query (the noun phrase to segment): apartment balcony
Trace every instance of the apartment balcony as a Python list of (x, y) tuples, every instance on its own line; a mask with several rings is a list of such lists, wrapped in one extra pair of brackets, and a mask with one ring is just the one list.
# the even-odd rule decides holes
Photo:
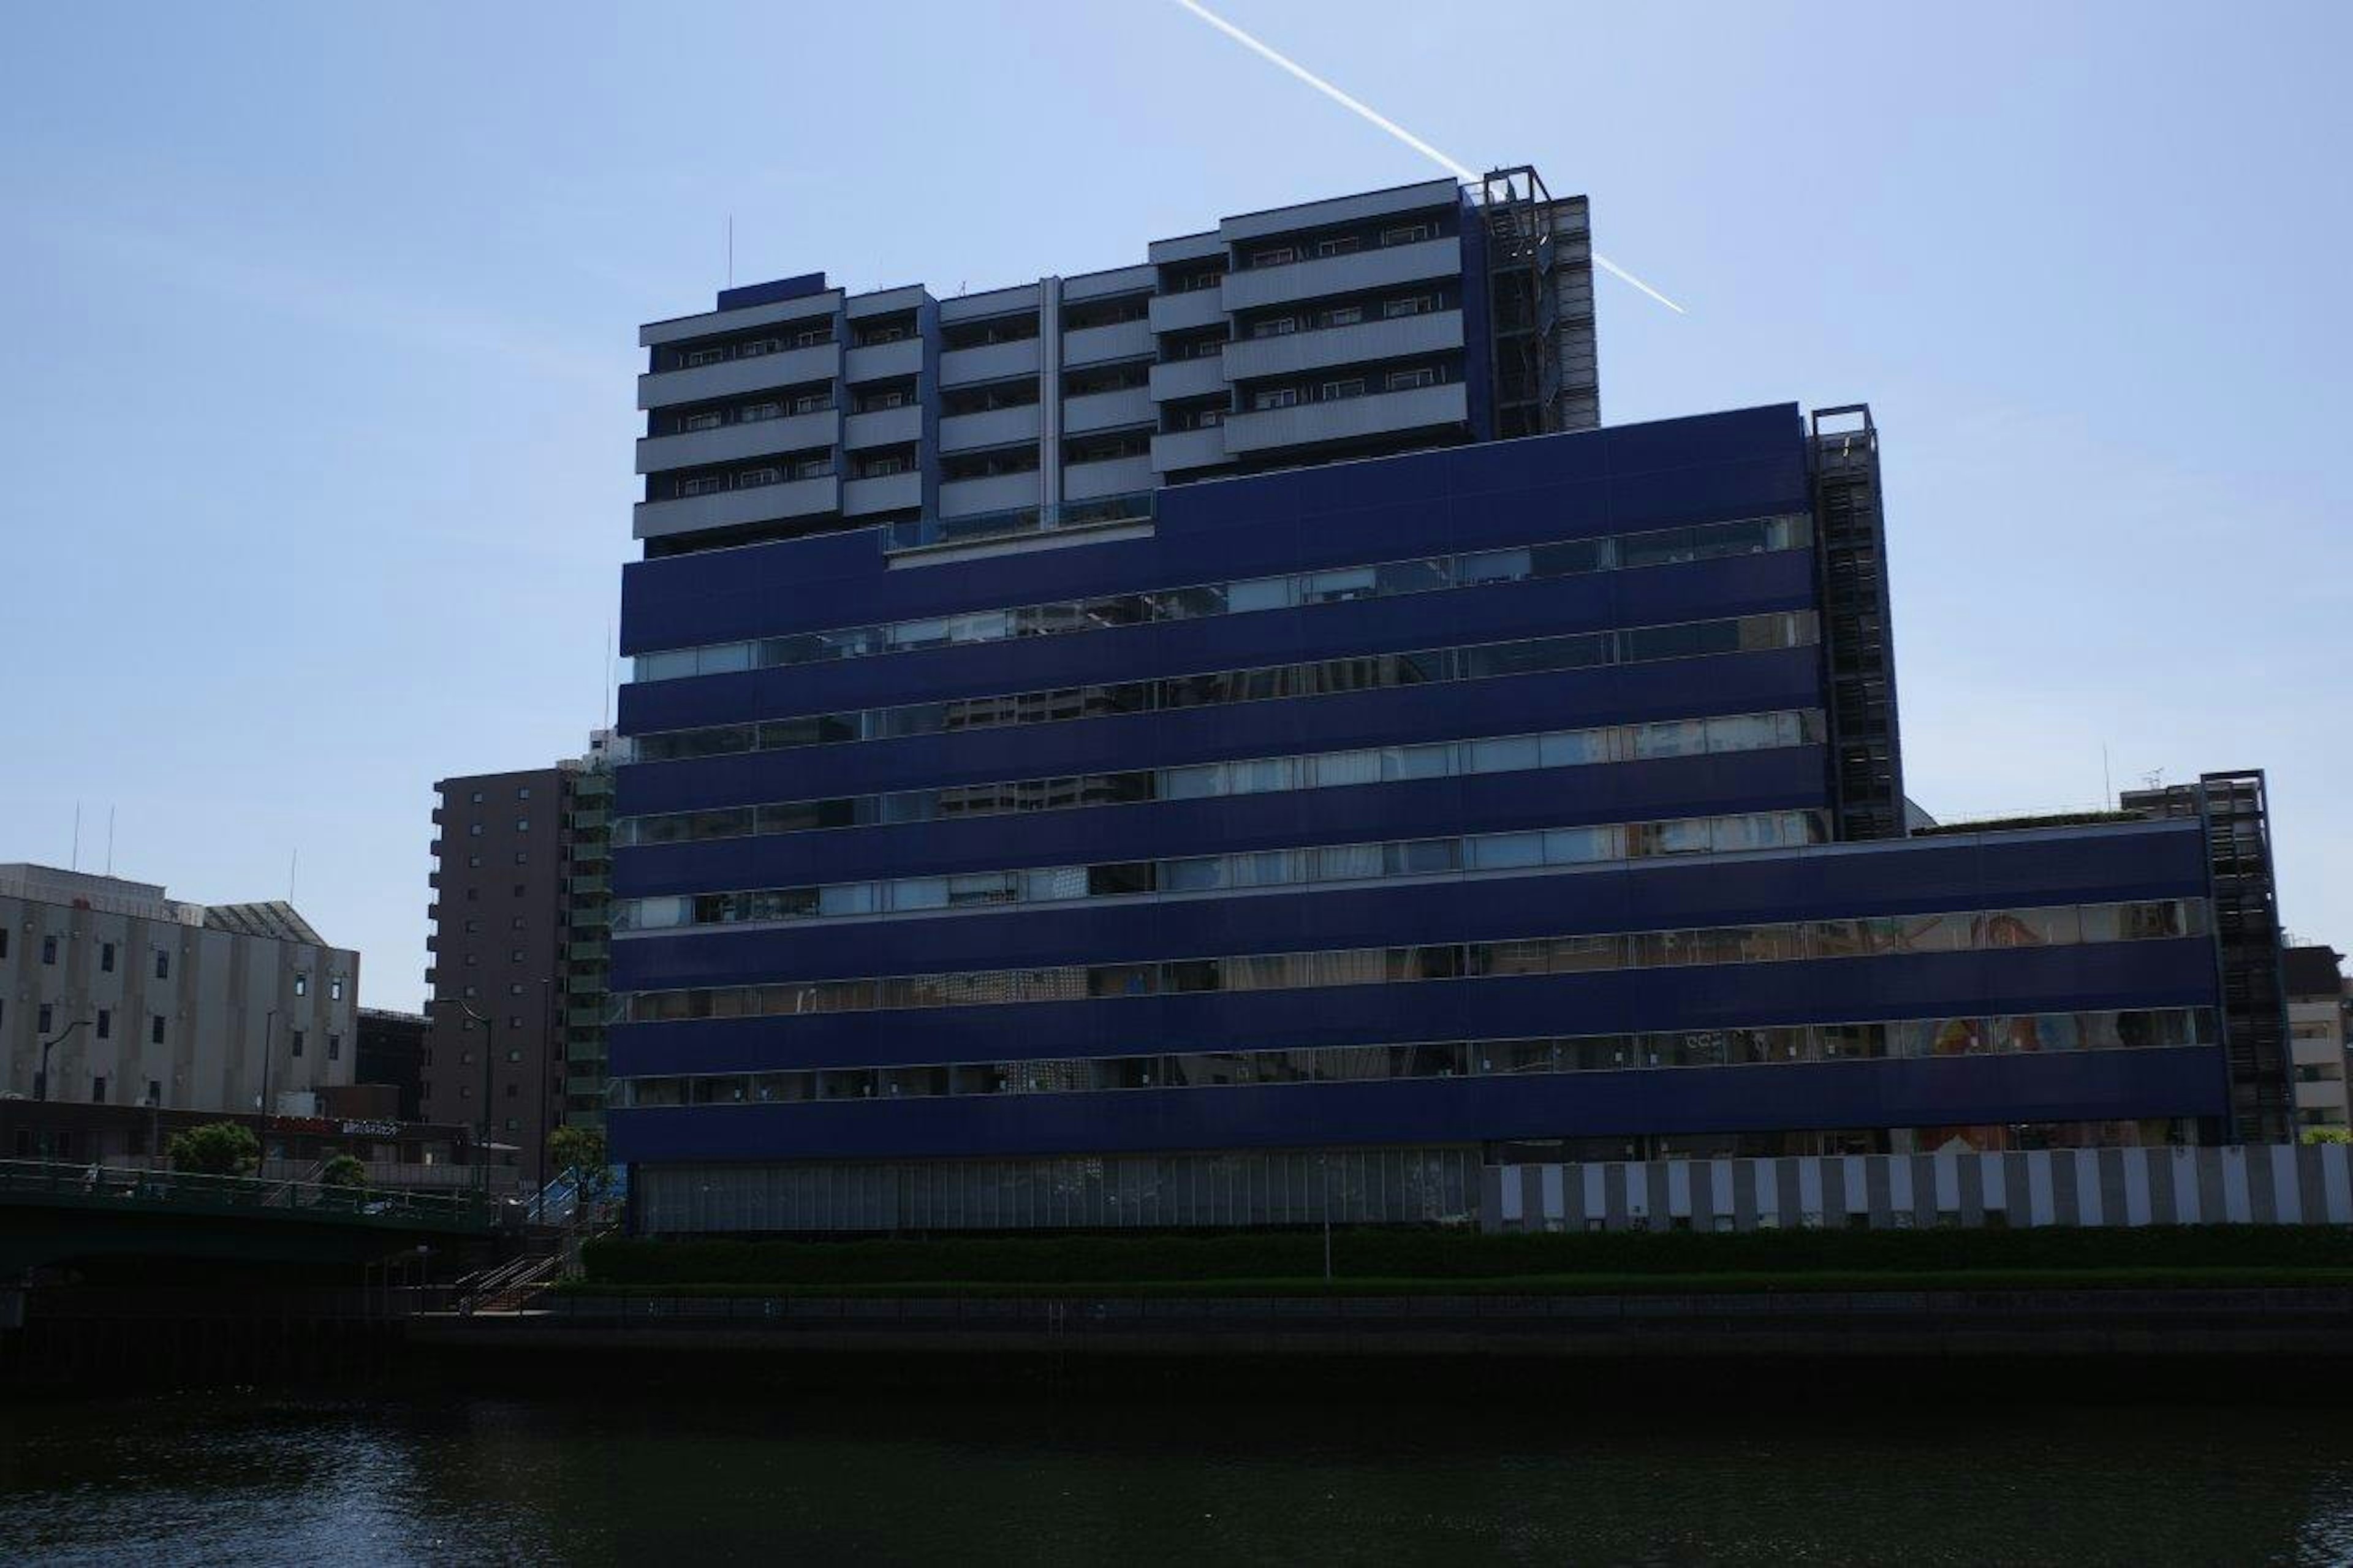
[(567, 960), (573, 962), (597, 962), (605, 960), (608, 955), (609, 943), (601, 940), (592, 941), (575, 941), (567, 944), (566, 952)]
[(1468, 422), (1467, 390), (1461, 382), (1229, 416), (1221, 427), (1226, 454), (1235, 456), (1460, 425)]
[(1464, 344), (1462, 312), (1448, 310), (1238, 342), (1229, 344), (1222, 357), (1226, 374), (1234, 381), (1293, 374), (1333, 366), (1356, 364), (1461, 350)]
[(440, 874), (438, 869), (427, 873), (427, 881), (428, 889), (437, 889), (440, 887)]
[(924, 345), (922, 338), (911, 336), (895, 342), (847, 349), (843, 361), (843, 380), (853, 384), (918, 375), (923, 368)]
[(1032, 338), (946, 352), (941, 355), (939, 380), (942, 386), (976, 384), (1039, 373), (1041, 364), (1039, 339)]
[(1102, 430), (1152, 424), (1156, 416), (1152, 392), (1145, 386), (1067, 398), (1062, 405), (1061, 426), (1065, 437)]
[(1198, 429), (1159, 434), (1154, 437), (1149, 466), (1157, 473), (1166, 474), (1225, 465), (1228, 460), (1223, 431), (1219, 426)]
[(444, 824), (444, 808), (437, 805), (430, 811), (430, 822), (437, 827)]
[(843, 353), (839, 342), (830, 342), (685, 369), (641, 374), (638, 380), (638, 407), (642, 410), (733, 396), (819, 381), (838, 380)]
[(1209, 356), (1157, 363), (1150, 367), (1148, 391), (1154, 401), (1166, 402), (1208, 395), (1221, 392), (1228, 386), (1228, 374), (1221, 356)]
[(940, 486), (938, 510), (943, 518), (1038, 507), (1041, 496), (1040, 473), (1033, 471), (944, 483)]
[(709, 429), (640, 439), (636, 444), (636, 472), (641, 475), (664, 470), (736, 462), (770, 454), (832, 447), (842, 425), (837, 409), (829, 408), (784, 417), (750, 421)]
[(920, 405), (911, 403), (898, 407), (849, 415), (843, 422), (843, 446), (854, 449), (916, 443), (922, 433), (923, 411)]
[(923, 474), (913, 469), (896, 474), (849, 480), (843, 484), (841, 510), (846, 517), (865, 517), (885, 512), (921, 508), (923, 497)]
[(1459, 238), (1446, 236), (1422, 241), (1228, 273), (1219, 291), (1224, 310), (1229, 313), (1460, 275), (1462, 267)]
[(427, 852), (430, 857), (438, 858), (444, 853), (443, 839), (438, 836), (428, 842)]
[(570, 976), (566, 978), (565, 988), (568, 995), (575, 996), (603, 995), (608, 988), (607, 978), (601, 974), (590, 976)]
[(1063, 472), (1062, 494), (1070, 501), (1092, 500), (1109, 496), (1127, 494), (1151, 489), (1156, 481), (1150, 456), (1140, 454), (1133, 457), (1065, 465)]
[(667, 500), (641, 502), (635, 507), (634, 537), (647, 539), (741, 526), (838, 511), (841, 487), (837, 476), (828, 476)]
[(1176, 293), (1155, 295), (1149, 303), (1147, 323), (1154, 333), (1196, 331), (1222, 322), (1227, 315), (1219, 288), (1205, 288)]
[(1036, 441), (1041, 434), (1041, 409), (1038, 404), (944, 417), (939, 421), (939, 448), (942, 453), (977, 450)]
[(567, 1026), (579, 1027), (601, 1026), (605, 1022), (605, 1008), (601, 1005), (568, 1008), (565, 1014)]
[(1148, 358), (1157, 351), (1153, 327), (1148, 318), (1066, 331), (1061, 341), (1061, 361), (1065, 368), (1130, 359)]
[(575, 894), (603, 893), (608, 889), (608, 879), (602, 874), (573, 876), (567, 879), (567, 890)]

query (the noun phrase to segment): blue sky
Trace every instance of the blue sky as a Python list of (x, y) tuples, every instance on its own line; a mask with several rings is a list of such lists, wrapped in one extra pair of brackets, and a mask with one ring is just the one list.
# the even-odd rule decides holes
[[(733, 214), (739, 282), (822, 268), (848, 285), (990, 286), (1139, 260), (1145, 242), (1258, 207), (1430, 176), (1431, 166), (1161, 0), (1092, 5), (19, 6), (0, 53), (0, 452), (13, 479), (0, 514), (6, 743), (0, 747), (0, 859), (65, 860), (79, 800), (84, 867), (99, 865), (112, 807), (116, 869), (207, 902), (282, 895), (299, 849), (298, 903), (333, 941), (363, 949), (365, 1002), (412, 1006), (420, 998), (432, 781), (575, 752), (605, 710), (605, 648), (628, 542), (635, 324), (707, 307)], [(1872, 403), (1886, 450), (1899, 666), (1912, 793), (1940, 816), (2093, 805), (2113, 781), (2255, 765), (2272, 773), (2286, 921), (2299, 933), (2353, 946), (2353, 853), (2342, 797), (2353, 754), (2347, 391), (2350, 8), (2331, 5), (1884, 6), (1852, 26), (1817, 6), (1231, 1), (1223, 12), (1471, 165), (1534, 161), (1555, 190), (1591, 194), (1599, 248), (1692, 307), (1682, 318), (1605, 281), (1599, 317), (1604, 416), (1611, 424), (1763, 402)]]

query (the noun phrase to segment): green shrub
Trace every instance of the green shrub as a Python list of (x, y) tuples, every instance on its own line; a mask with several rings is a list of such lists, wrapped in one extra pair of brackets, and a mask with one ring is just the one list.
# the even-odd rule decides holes
[[(1340, 1231), (1334, 1241), (1335, 1272), (1343, 1278), (1490, 1279), (1584, 1272), (1647, 1275), (1845, 1271), (1907, 1273), (2033, 1269), (2353, 1267), (2353, 1228), (2322, 1226), (2217, 1226), (2166, 1227), (1873, 1230), (1790, 1229), (1725, 1234), (1671, 1232), (1489, 1235), (1432, 1228)], [(1245, 1233), (792, 1241), (604, 1239), (588, 1244), (583, 1258), (589, 1280), (610, 1284), (1063, 1283), (1321, 1277), (1322, 1240), (1314, 1231)]]
[(174, 1171), (190, 1173), (219, 1175), (246, 1175), (258, 1169), (261, 1149), (253, 1132), (238, 1123), (224, 1121), (201, 1125), (174, 1134), (167, 1143), (166, 1152)]

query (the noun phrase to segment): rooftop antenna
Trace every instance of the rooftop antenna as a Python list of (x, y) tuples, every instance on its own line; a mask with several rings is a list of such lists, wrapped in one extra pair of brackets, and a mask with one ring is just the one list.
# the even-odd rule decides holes
[[(1443, 167), (1468, 184), (1481, 183), (1481, 175), (1343, 90), (1200, 5), (1197, 0), (1175, 0), (1176, 4), (1230, 38)], [(1684, 308), (1643, 280), (1596, 252), (1590, 256), (1594, 265), (1678, 314), (1688, 314)]]
[(290, 905), (293, 902), (295, 895), (296, 871), (299, 862), (299, 846), (290, 853), (287, 900)]

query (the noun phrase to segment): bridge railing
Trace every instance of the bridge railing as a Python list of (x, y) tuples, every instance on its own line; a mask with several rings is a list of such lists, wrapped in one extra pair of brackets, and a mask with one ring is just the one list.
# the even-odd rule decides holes
[(455, 1228), (476, 1228), (489, 1224), (496, 1206), (478, 1193), (421, 1193), (244, 1176), (216, 1175), (132, 1167), (19, 1160), (0, 1162), (0, 1197), (218, 1213), (257, 1211), (351, 1219), (396, 1226), (421, 1223)]

